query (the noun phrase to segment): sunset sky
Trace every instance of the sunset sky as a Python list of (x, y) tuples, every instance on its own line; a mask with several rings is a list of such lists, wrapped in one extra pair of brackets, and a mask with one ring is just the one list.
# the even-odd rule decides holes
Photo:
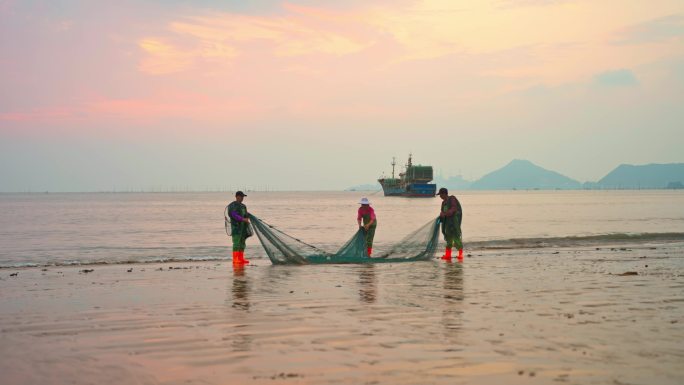
[(430, 164), (444, 177), (460, 175), (472, 181), (514, 159), (523, 159), (581, 181), (596, 181), (621, 163), (636, 164), (684, 162), (684, 0), (633, 0), (323, 1), (134, 1), (0, 0), (0, 191), (79, 191), (243, 188), (297, 190), (332, 190), (373, 182), (384, 172), (389, 174), (393, 155), (403, 164), (410, 151), (416, 163)]

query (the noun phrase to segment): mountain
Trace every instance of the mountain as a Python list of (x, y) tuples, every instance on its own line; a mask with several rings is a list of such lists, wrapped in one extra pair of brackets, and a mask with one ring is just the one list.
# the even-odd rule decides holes
[(639, 165), (641, 166), (622, 164), (616, 168), (596, 183), (597, 188), (610, 189), (649, 189), (676, 188), (684, 183), (684, 163), (672, 163), (670, 164), (657, 164)]
[(470, 188), (474, 190), (495, 190), (518, 189), (579, 189), (583, 186), (577, 181), (562, 175), (556, 172), (544, 169), (526, 160), (513, 160), (507, 165), (482, 177), (482, 178), (472, 183)]
[[(445, 187), (451, 190), (498, 190), (521, 189), (647, 189), (684, 189), (684, 163), (652, 164), (638, 166), (622, 164), (598, 181), (581, 183), (556, 172), (544, 169), (526, 160), (513, 160), (507, 165), (486, 175), (473, 183), (459, 176), (444, 178), (437, 176), (433, 181), (438, 187)], [(349, 187), (345, 191), (381, 191), (380, 184), (365, 184)]]
[(378, 183), (374, 184), (362, 184), (349, 187), (344, 190), (346, 191), (378, 191), (382, 189), (380, 185)]
[(445, 187), (449, 190), (465, 190), (470, 189), (472, 182), (464, 179), (462, 176), (456, 176), (448, 178), (444, 178), (438, 175), (431, 183), (435, 183), (438, 188)]

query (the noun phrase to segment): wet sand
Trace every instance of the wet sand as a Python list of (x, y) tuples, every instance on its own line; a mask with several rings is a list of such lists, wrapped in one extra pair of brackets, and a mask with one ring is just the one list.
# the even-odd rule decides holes
[(274, 266), (265, 260), (256, 260), (242, 270), (225, 263), (144, 264), (0, 270), (0, 370), (3, 384), (491, 384), (682, 384), (684, 370), (684, 243), (572, 249), (503, 250), (471, 254), (463, 264), (435, 261), (398, 264), (362, 265)]

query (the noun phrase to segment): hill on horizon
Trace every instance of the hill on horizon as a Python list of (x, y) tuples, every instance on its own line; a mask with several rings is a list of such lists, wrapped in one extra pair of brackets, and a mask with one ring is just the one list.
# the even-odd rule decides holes
[[(476, 181), (469, 181), (460, 176), (445, 178), (438, 176), (432, 181), (439, 187), (446, 187), (450, 190), (497, 190), (530, 189), (551, 190), (562, 189), (684, 189), (684, 163), (635, 165), (621, 164), (597, 182), (589, 182), (581, 183), (557, 172), (545, 169), (527, 160), (515, 159), (503, 167), (487, 174)], [(360, 184), (346, 189), (346, 191), (378, 191), (382, 189), (379, 184)]]
[(376, 184), (362, 184), (351, 186), (345, 189), (344, 191), (377, 191), (382, 190), (382, 188), (379, 183), (374, 183)]
[(672, 163), (668, 164), (660, 164), (634, 165), (622, 164), (609, 173), (595, 184), (600, 188), (623, 189), (661, 189), (684, 184), (684, 163)]
[(447, 178), (444, 178), (438, 175), (433, 181), (437, 186), (437, 188), (445, 187), (450, 190), (465, 190), (470, 189), (472, 182), (465, 179), (461, 175)]
[(470, 189), (477, 190), (499, 190), (522, 189), (581, 189), (583, 185), (579, 182), (554, 171), (551, 171), (538, 166), (527, 160), (515, 159), (505, 166), (486, 175), (471, 184)]

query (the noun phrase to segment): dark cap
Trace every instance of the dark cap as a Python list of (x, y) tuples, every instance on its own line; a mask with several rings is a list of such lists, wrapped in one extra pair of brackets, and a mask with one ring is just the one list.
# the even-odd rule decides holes
[(241, 191), (237, 191), (235, 194), (235, 196), (244, 196), (242, 197), (248, 196)]
[(438, 194), (436, 195), (439, 195), (443, 193), (446, 194), (448, 194), (448, 190), (446, 188), (442, 187), (441, 189), (440, 187)]

